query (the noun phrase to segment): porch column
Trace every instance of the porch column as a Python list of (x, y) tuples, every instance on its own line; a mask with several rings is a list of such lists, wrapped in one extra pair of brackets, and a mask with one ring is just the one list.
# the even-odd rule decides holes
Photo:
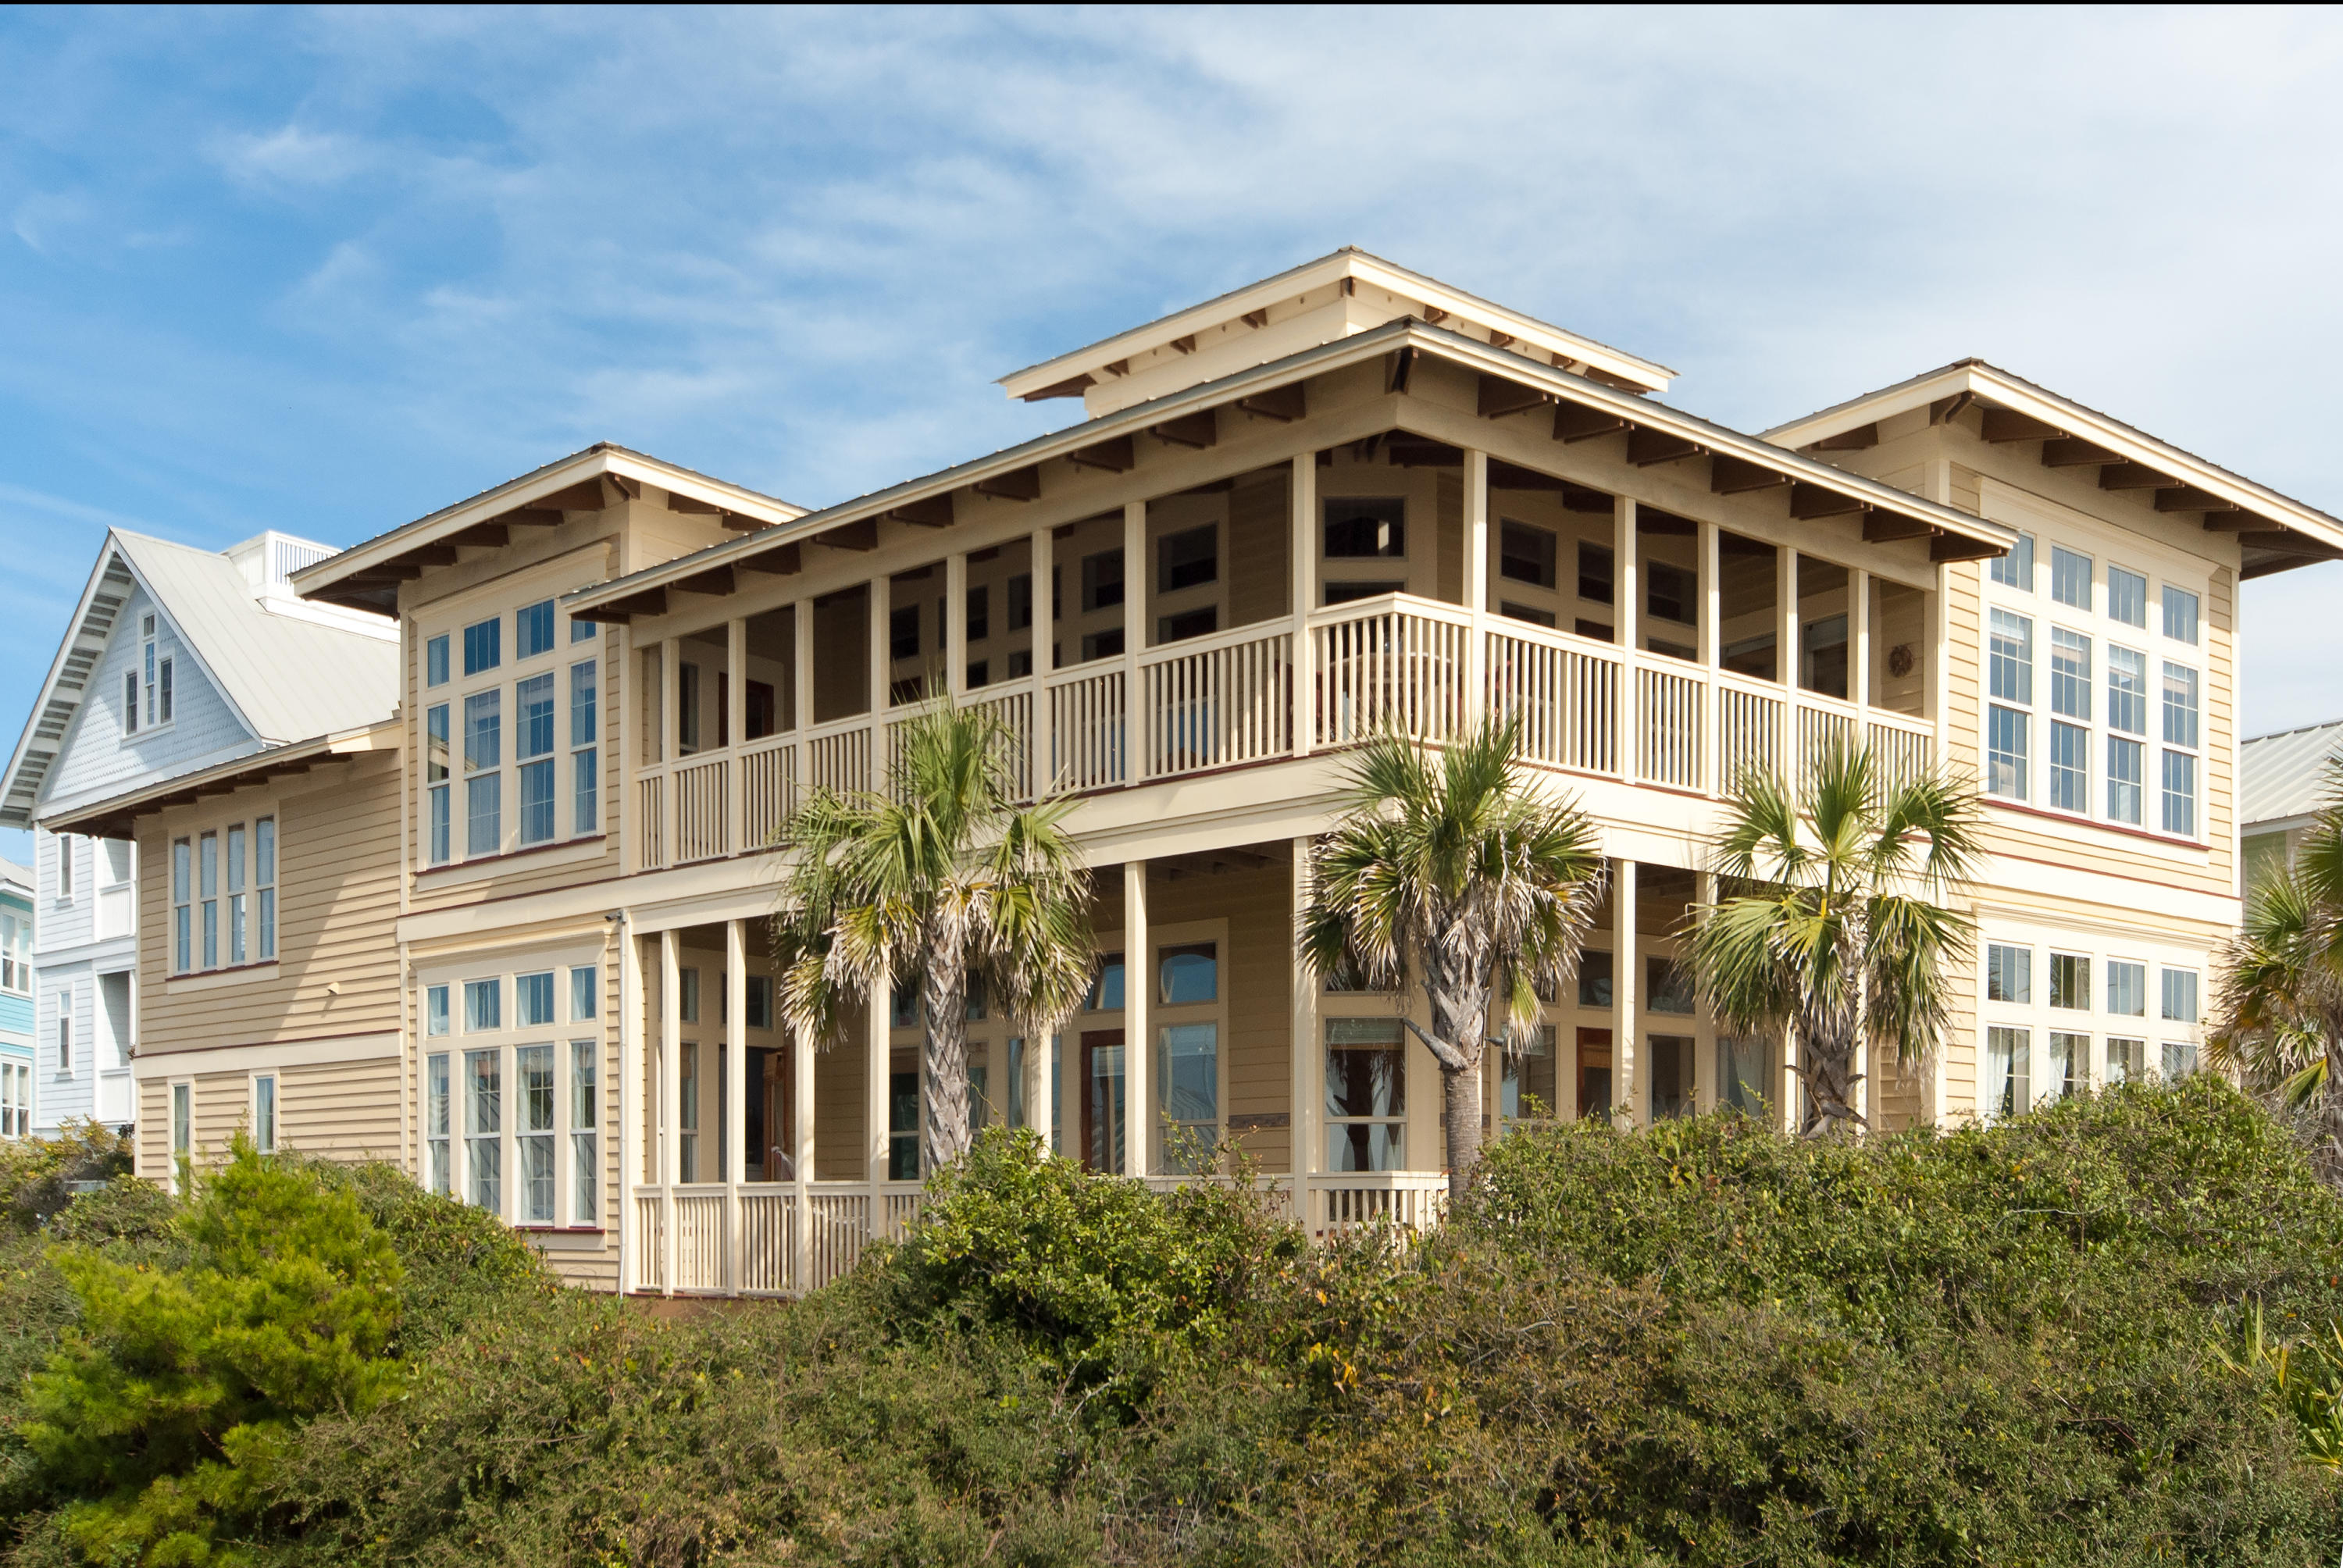
[(1704, 755), (1700, 782), (1721, 794), (1733, 781), (1724, 777), (1723, 707), (1721, 686), (1715, 678), (1721, 668), (1721, 560), (1719, 527), (1712, 522), (1698, 523), (1700, 599), (1699, 612), (1699, 658), (1709, 685), (1705, 697), (1702, 738)]
[(1489, 546), (1488, 487), (1488, 457), (1485, 450), (1467, 449), (1463, 455), (1463, 538), (1464, 606), (1473, 618), (1468, 633), (1463, 716), (1468, 723), (1477, 722), (1487, 711), (1486, 675), (1486, 628)]
[(1317, 685), (1314, 662), (1315, 652), (1307, 620), (1316, 605), (1318, 538), (1316, 488), (1316, 454), (1314, 450), (1296, 455), (1291, 464), (1291, 535), (1289, 549), (1292, 627), (1293, 711), (1291, 719), (1294, 754), (1306, 755), (1313, 747), (1317, 716)]
[(891, 1064), (891, 977), (883, 974), (870, 994), (866, 1032), (864, 1127), (866, 1142), (866, 1178), (872, 1185), (871, 1234), (880, 1234), (883, 1221), (878, 1186), (888, 1179), (890, 1145), (890, 1078)]
[(1617, 702), (1620, 722), (1617, 759), (1621, 777), (1631, 781), (1639, 776), (1642, 745), (1641, 718), (1636, 701), (1635, 652), (1639, 646), (1641, 598), (1639, 589), (1637, 502), (1623, 495), (1615, 501), (1614, 609), (1623, 658)]
[(1799, 624), (1796, 556), (1795, 548), (1780, 547), (1776, 548), (1777, 637), (1778, 671), (1783, 687), (1782, 740), (1781, 751), (1785, 780), (1794, 795), (1804, 774), (1804, 759), (1797, 754), (1797, 699), (1800, 672)]
[[(1695, 1109), (1702, 1113), (1715, 1111), (1720, 1101), (1722, 1070), (1718, 1044), (1718, 1030), (1713, 999), (1703, 990), (1695, 994), (1694, 1079)], [(1701, 905), (1714, 904), (1716, 895), (1716, 879), (1714, 873), (1704, 870), (1696, 873), (1695, 901)]]
[(957, 701), (966, 693), (966, 648), (967, 553), (960, 550), (946, 557), (943, 626), (943, 657), (947, 692)]
[(680, 645), (679, 639), (670, 637), (661, 643), (661, 681), (660, 722), (666, 733), (659, 738), (659, 756), (670, 763), (661, 789), (659, 830), (659, 866), (674, 865), (678, 858), (679, 787), (678, 773), (682, 758), (680, 747), (682, 729)]
[(1083, 1138), (1082, 1113), (1088, 1091), (1081, 1047), (1080, 1015), (1068, 1020), (1055, 1047), (1058, 1073), (1057, 1091), (1058, 1154), (1079, 1163), (1088, 1161), (1089, 1151)]
[(795, 600), (792, 619), (793, 641), (792, 702), (795, 734), (791, 809), (802, 804), (810, 791), (811, 771), (811, 749), (806, 732), (811, 725), (813, 707), (814, 605), (810, 597)]
[[(747, 628), (746, 618), (734, 618), (728, 623), (727, 678), (724, 682), (725, 737), (734, 759), (746, 742)], [(727, 763), (725, 845), (729, 853), (745, 851), (745, 795), (742, 769), (736, 759)]]
[(661, 1294), (674, 1294), (677, 1263), (677, 1229), (674, 1188), (679, 1174), (679, 1071), (680, 1000), (679, 933), (672, 928), (660, 931), (660, 1035), (659, 1053), (659, 1135), (658, 1174), (661, 1202)]
[(1857, 739), (1867, 739), (1867, 709), (1872, 699), (1871, 659), (1872, 612), (1871, 574), (1864, 568), (1850, 568), (1849, 584), (1854, 601), (1850, 617), (1851, 646), (1854, 665), (1849, 684), (1849, 699), (1856, 705), (1861, 724)]
[[(1055, 756), (1052, 703), (1048, 681), (1054, 669), (1054, 618), (1052, 613), (1054, 562), (1054, 530), (1044, 527), (1031, 534), (1030, 549), (1031, 658), (1033, 679), (1033, 699), (1030, 730), (1031, 776), (1037, 797), (1054, 788), (1058, 775)], [(1029, 1110), (1039, 1102), (1028, 1098)]]
[(793, 1238), (793, 1282), (800, 1294), (811, 1288), (813, 1220), (810, 1186), (814, 1174), (815, 1151), (814, 1092), (814, 1038), (809, 1030), (793, 1028), (789, 1032), (792, 1073), (791, 1123), (788, 1133), (792, 1157), (796, 1222)]
[[(1300, 1223), (1310, 1221), (1305, 1179), (1317, 1171), (1321, 1161), (1320, 1113), (1325, 1091), (1322, 1050), (1320, 1040), (1318, 998), (1322, 980), (1297, 961), (1292, 965), (1290, 1165), (1292, 1180), (1292, 1216)], [(1307, 836), (1293, 839), (1291, 927), (1297, 930), (1311, 894), (1310, 858), (1315, 840)]]
[(1023, 1114), (1021, 1125), (1038, 1131), (1046, 1142), (1050, 1119), (1050, 1107), (1047, 1102), (1049, 1081), (1047, 1070), (1050, 1048), (1048, 1035), (1029, 1035), (1025, 1037), (1019, 1070), (1019, 1096)]
[(642, 1181), (644, 1157), (639, 1103), (645, 1070), (640, 953), (623, 909), (618, 920), (619, 976), (618, 1066), (615, 1093), (606, 1096), (605, 1115), (616, 1113), (618, 1136), (611, 1141), (618, 1160), (618, 1211), (608, 1218), (608, 1225), (618, 1237), (620, 1292), (625, 1293), (638, 1288), (649, 1240), (639, 1234), (635, 1192)]
[(1614, 859), (1612, 892), (1614, 920), (1614, 1121), (1624, 1114), (1629, 1126), (1644, 1126), (1649, 1120), (1638, 1043), (1635, 861)]
[[(743, 1284), (743, 1221), (740, 1190), (748, 1160), (747, 1127), (745, 922), (737, 919), (726, 922), (724, 1040), (725, 1107), (721, 1163), (727, 1181), (728, 1242), (727, 1276), (729, 1289), (737, 1295)], [(743, 682), (736, 673), (731, 684), (736, 697)], [(737, 635), (743, 623), (733, 622)]]
[(870, 733), (870, 776), (868, 788), (883, 790), (891, 760), (889, 721), (891, 703), (891, 650), (890, 619), (891, 606), (891, 580), (886, 573), (878, 573), (870, 580), (869, 594), (870, 611), (867, 630), (869, 634)]
[(1126, 787), (1138, 784), (1147, 776), (1151, 759), (1154, 717), (1143, 696), (1138, 658), (1147, 645), (1148, 564), (1146, 558), (1147, 503), (1131, 500), (1123, 506), (1123, 652), (1125, 748), (1124, 767)]
[(1799, 1111), (1800, 1094), (1803, 1086), (1794, 1068), (1799, 1048), (1795, 1024), (1785, 1024), (1782, 1034), (1779, 1081), (1779, 1101), (1778, 1121), (1784, 1131), (1794, 1134), (1799, 1131), (1801, 1121)]
[(1124, 864), (1125, 959), (1124, 1033), (1125, 1111), (1125, 1176), (1142, 1177), (1151, 1172), (1152, 1087), (1150, 1012), (1155, 978), (1149, 930), (1147, 861), (1136, 859)]

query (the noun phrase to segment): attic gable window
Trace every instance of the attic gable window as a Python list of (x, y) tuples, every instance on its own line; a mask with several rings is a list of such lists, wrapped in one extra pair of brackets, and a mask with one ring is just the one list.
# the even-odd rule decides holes
[(174, 658), (158, 650), (157, 617), (150, 612), (141, 617), (140, 700), (134, 705), (133, 723), (128, 728), (134, 732), (142, 727), (138, 721), (143, 709), (143, 727), (150, 729), (170, 724), (174, 715)]

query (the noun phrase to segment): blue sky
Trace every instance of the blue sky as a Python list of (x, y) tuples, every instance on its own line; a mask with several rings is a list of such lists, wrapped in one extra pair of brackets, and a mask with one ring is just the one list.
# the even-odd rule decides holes
[[(1022, 439), (1075, 410), (1008, 404), (990, 381), (1011, 369), (1349, 242), (1676, 367), (1678, 405), (1755, 429), (1967, 354), (1981, 355), (2315, 504), (2343, 511), (2333, 384), (2343, 325), (2333, 274), (2343, 229), (2343, 27), (2321, 14), (2138, 12), (624, 12), (0, 11), (0, 727), (14, 739), (106, 525), (219, 548), (266, 527), (351, 543), (597, 439), (612, 439), (810, 505)], [(2246, 716), (2249, 733), (2343, 714), (2331, 611), (2343, 567), (2320, 567), (2247, 588)]]

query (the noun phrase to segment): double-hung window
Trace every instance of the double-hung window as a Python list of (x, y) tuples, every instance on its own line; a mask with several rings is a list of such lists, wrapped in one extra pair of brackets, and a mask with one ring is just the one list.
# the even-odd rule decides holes
[(226, 868), (228, 942), (227, 963), (239, 966), (247, 960), (246, 873), (247, 849), (246, 828), (241, 824), (229, 826), (226, 833)]
[(158, 650), (157, 617), (151, 612), (141, 617), (141, 660), (143, 725), (146, 729), (171, 723), (174, 716), (174, 658)]
[(256, 943), (257, 960), (265, 962), (277, 958), (277, 825), (273, 816), (258, 818), (253, 825), (253, 893), (256, 920)]
[(2199, 739), (2199, 706), (2197, 673), (2194, 668), (2167, 660), (2163, 663), (2162, 751), (2162, 827), (2167, 833), (2193, 838), (2197, 831), (2197, 749)]
[(194, 967), (191, 940), (191, 839), (182, 837), (175, 839), (172, 847), (171, 884), (173, 909), (173, 967), (174, 972), (187, 972)]
[(2021, 801), (2028, 798), (2030, 722), (2029, 708), (2033, 700), (2033, 623), (2031, 618), (1996, 608), (1992, 611), (1989, 658), (1989, 686), (1992, 701), (1988, 716), (1987, 757), (1987, 789), (1993, 794)]
[[(598, 666), (593, 659), (574, 663), (569, 669), (569, 747), (572, 779), (572, 833), (586, 836), (599, 831), (598, 745)], [(590, 627), (593, 623), (581, 621), (573, 624)]]
[(207, 970), (219, 967), (218, 837), (216, 832), (204, 832), (197, 839), (197, 865), (200, 897), (200, 915), (202, 967)]
[(554, 1221), (556, 1150), (556, 1095), (553, 1045), (536, 1044), (518, 1047), (515, 1052), (520, 1117), (516, 1131), (518, 1161), (518, 1221), (525, 1224), (550, 1225)]
[(443, 702), (427, 709), (425, 774), (429, 863), (443, 864), (452, 859), (452, 826), (450, 767), (450, 706)]
[(570, 1122), (572, 1201), (571, 1223), (578, 1225), (592, 1225), (598, 1218), (597, 1197), (600, 1181), (598, 1151), (598, 1041), (588, 1039), (571, 1041)]
[(501, 745), (501, 689), (494, 689), (468, 696), (464, 702), (464, 765), (467, 777), (467, 857), (496, 855), (502, 848), (500, 778)]
[(1338, 1171), (1371, 1171), (1405, 1169), (1405, 1065), (1400, 1022), (1393, 1017), (1330, 1018), (1326, 1022), (1325, 1110), (1328, 1142), (1328, 1170)]
[[(424, 1113), (427, 1179), (429, 1191), (443, 1196), (452, 1196), (451, 1095), (448, 1053), (440, 1052), (427, 1057)], [(444, 1008), (445, 987), (437, 988)]]
[(2134, 825), (2141, 823), (2147, 704), (2146, 655), (2138, 651), (2109, 644), (2107, 651), (2107, 815), (2111, 820)]
[(515, 755), (519, 783), (519, 840), (524, 846), (548, 842), (556, 836), (555, 677), (550, 671), (517, 682), (515, 710)]
[(494, 1048), (468, 1050), (465, 1054), (465, 1126), (469, 1201), (492, 1213), (502, 1214), (502, 1085), (500, 1051)]
[(277, 1145), (277, 1079), (273, 1075), (256, 1075), (252, 1081), (252, 1139), (256, 1151), (265, 1154), (275, 1154)]
[(2059, 809), (2087, 814), (2090, 809), (2089, 786), (2090, 721), (2092, 715), (2092, 638), (2062, 627), (2053, 627), (2051, 633), (2051, 709), (2047, 803)]

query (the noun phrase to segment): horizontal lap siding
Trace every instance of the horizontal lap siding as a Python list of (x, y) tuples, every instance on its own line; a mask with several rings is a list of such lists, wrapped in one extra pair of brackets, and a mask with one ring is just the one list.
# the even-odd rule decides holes
[(864, 1108), (868, 1033), (861, 1010), (850, 1013), (838, 1039), (815, 1054), (815, 1179), (825, 1181), (862, 1181), (869, 1175)]
[(387, 1057), (369, 1060), (286, 1069), (279, 1073), (279, 1145), (345, 1161), (380, 1161), (404, 1166), (400, 1059)]

